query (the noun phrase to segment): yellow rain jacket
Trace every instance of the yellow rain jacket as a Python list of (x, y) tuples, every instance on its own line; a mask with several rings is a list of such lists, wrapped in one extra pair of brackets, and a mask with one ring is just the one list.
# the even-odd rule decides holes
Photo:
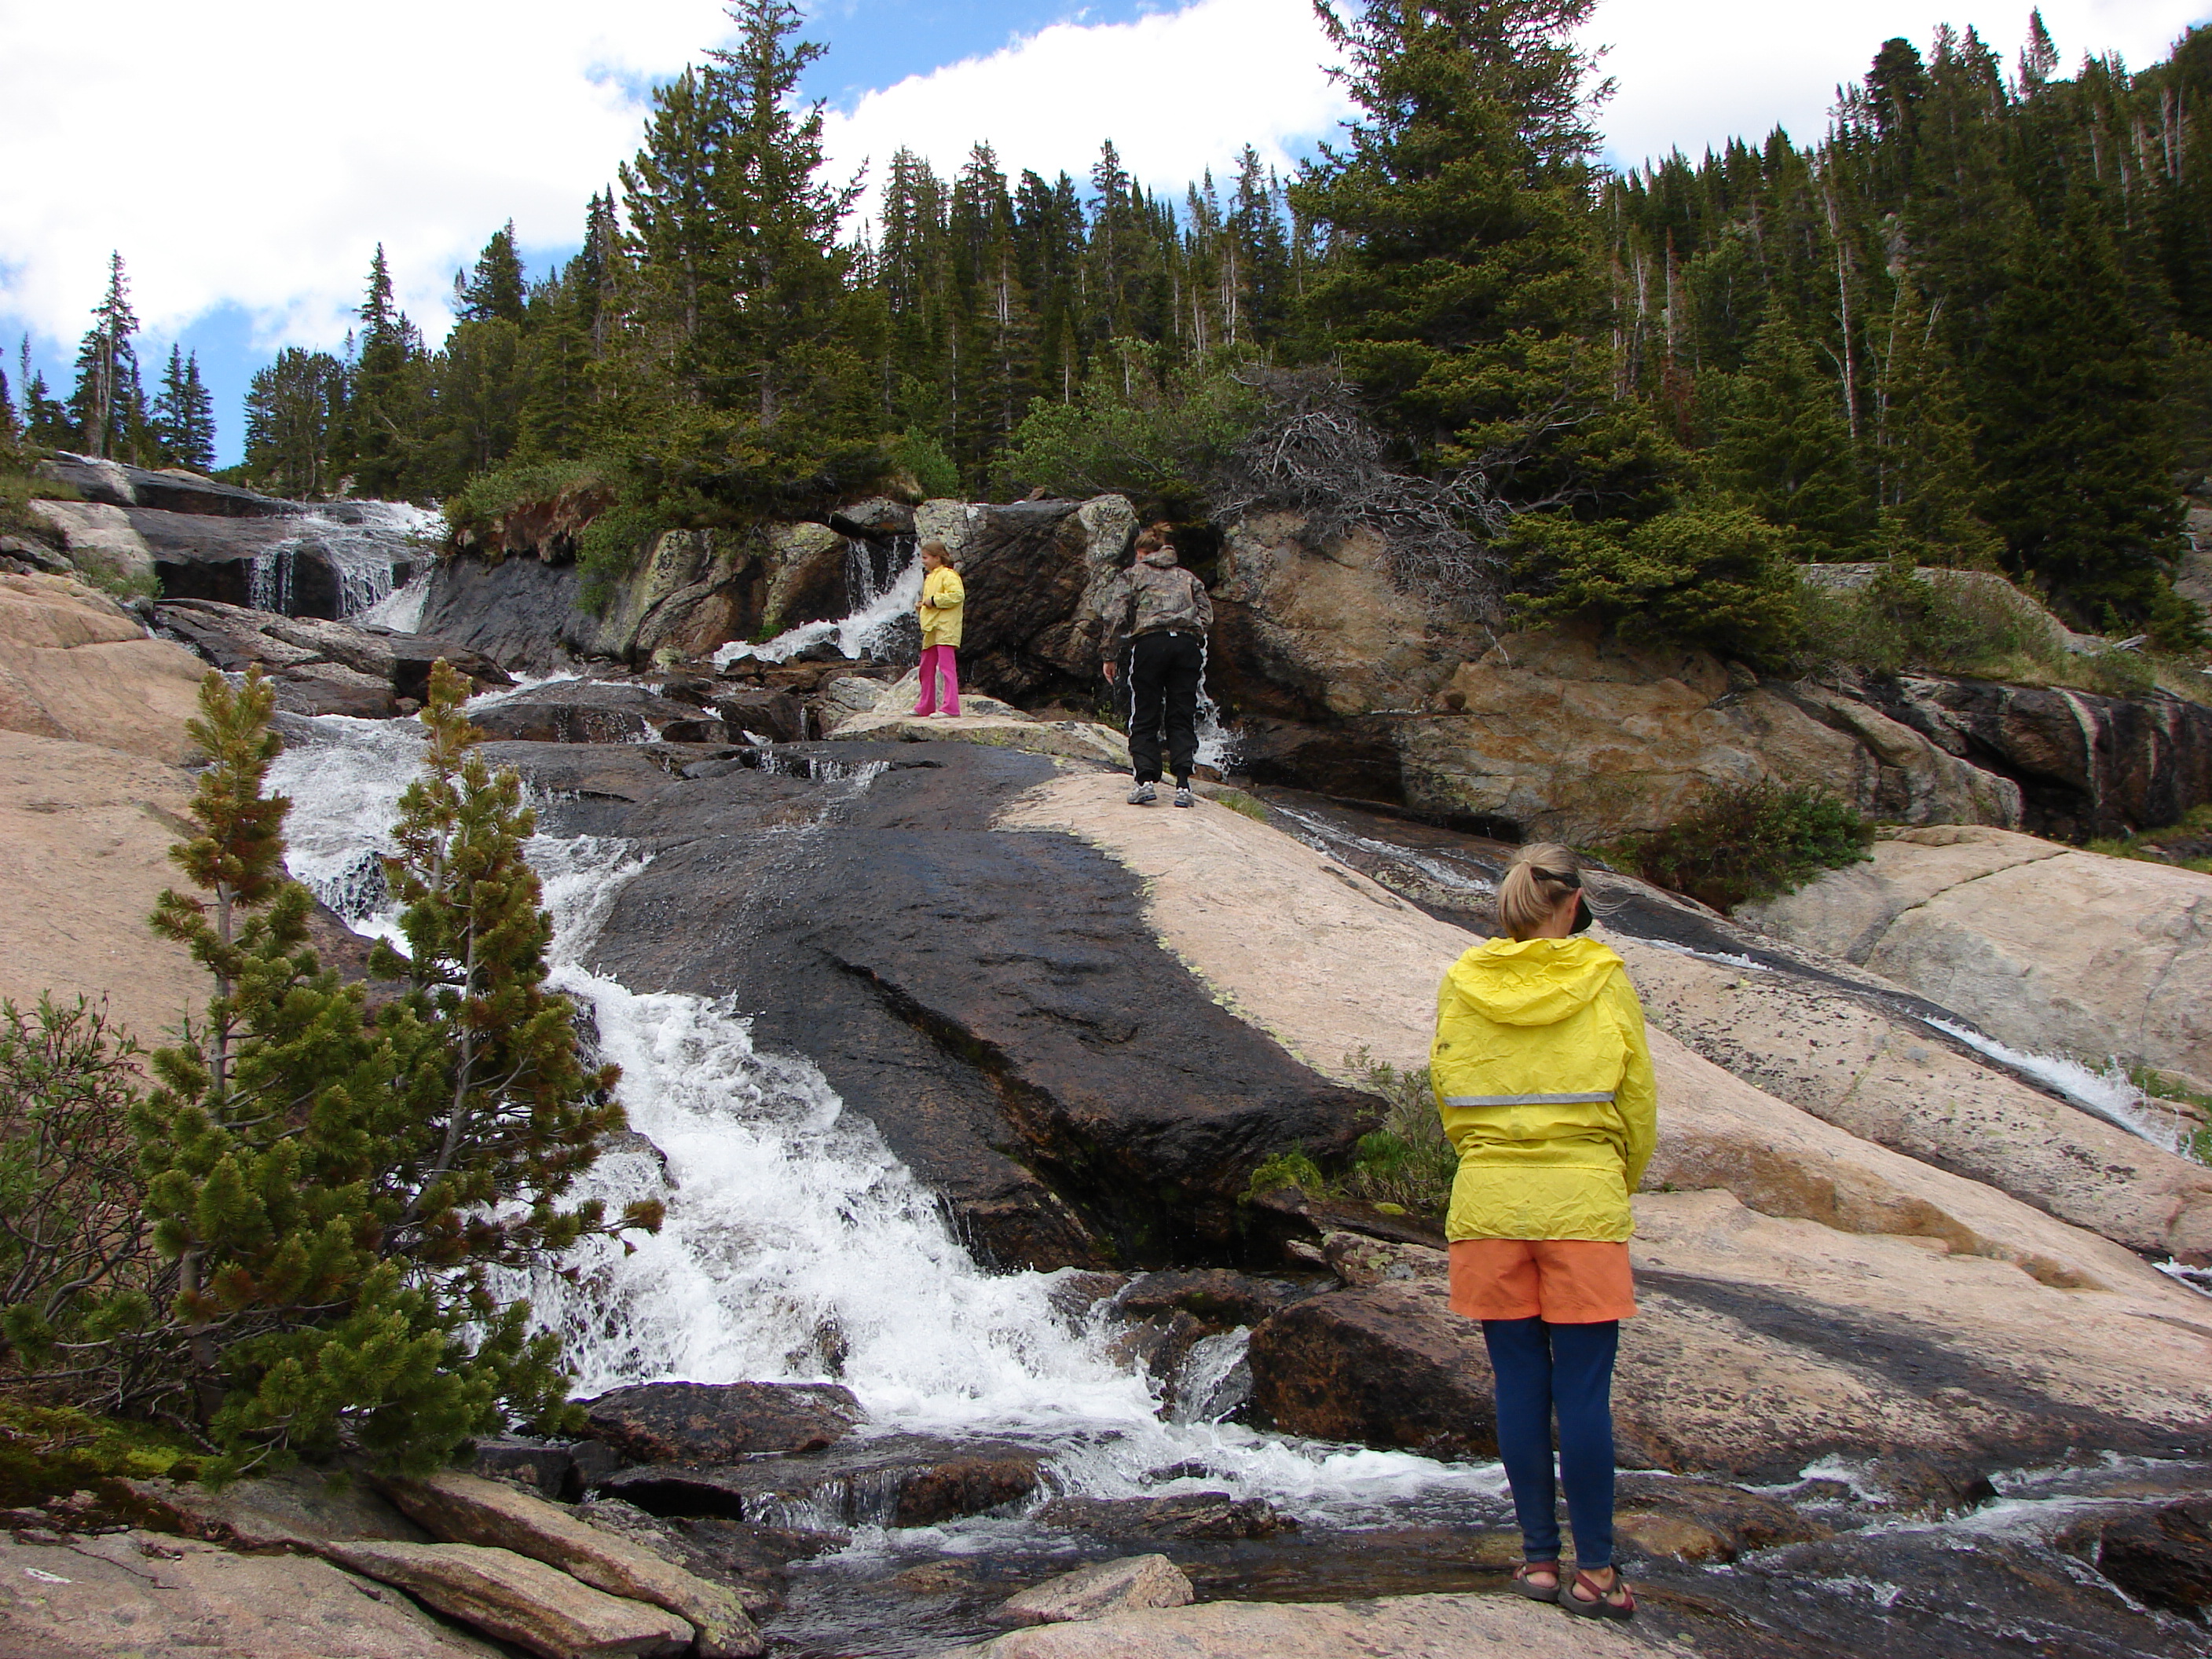
[(1447, 973), (1440, 988), (1437, 1030), (1431, 1053), (1432, 1084), (1445, 1130), (1461, 1156), (1447, 1218), (1448, 1238), (1628, 1240), (1634, 1230), (1629, 1201), (1655, 1149), (1656, 1091), (1641, 1006), (1619, 956), (1595, 939), (1492, 939), (1467, 951)]
[(937, 646), (958, 647), (962, 639), (965, 589), (957, 572), (947, 565), (927, 573), (918, 611), (924, 647)]

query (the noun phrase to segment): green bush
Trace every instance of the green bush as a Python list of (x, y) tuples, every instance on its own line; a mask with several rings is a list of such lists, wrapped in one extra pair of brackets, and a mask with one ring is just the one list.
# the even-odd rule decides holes
[(1254, 1170), (1240, 1197), (1248, 1202), (1267, 1193), (1285, 1188), (1294, 1188), (1310, 1196), (1321, 1197), (1331, 1192), (1331, 1184), (1307, 1152), (1294, 1148), (1267, 1158)]
[(580, 578), (579, 599), (585, 606), (595, 613), (603, 613), (619, 586), (635, 571), (653, 541), (668, 526), (649, 509), (620, 504), (602, 513), (589, 522), (579, 534), (576, 562)]
[(510, 463), (477, 476), (444, 502), (444, 514), (454, 532), (483, 531), (505, 514), (523, 505), (550, 501), (565, 494), (603, 484), (603, 470), (594, 462), (572, 460), (532, 463)]
[(925, 499), (950, 499), (962, 495), (962, 481), (957, 465), (937, 439), (918, 426), (887, 443), (886, 453), (892, 468), (908, 476)]
[(1530, 515), (1516, 521), (1513, 614), (1522, 625), (1534, 626), (1583, 617), (1616, 629), (1628, 641), (1706, 648), (1765, 667), (1787, 665), (1799, 646), (1803, 628), (1797, 570), (1784, 554), (1783, 533), (1744, 508), (1698, 503), (1680, 507), (1632, 526), (1615, 520), (1588, 524), (1561, 517)]
[(1762, 781), (1712, 788), (1692, 811), (1663, 830), (1633, 839), (1625, 849), (1629, 864), (1647, 882), (1686, 894), (1722, 912), (1791, 890), (1826, 870), (1867, 860), (1874, 828), (1850, 806), (1822, 788)]
[(1203, 516), (1206, 486), (1231, 450), (1261, 419), (1265, 404), (1258, 392), (1236, 380), (1226, 361), (1160, 373), (1155, 348), (1125, 340), (1098, 359), (1074, 403), (1037, 398), (1012, 435), (993, 476), (1002, 492), (1012, 496), (1036, 487), (1071, 499), (1116, 491), (1129, 495), (1144, 507), (1179, 518)]
[(1375, 1060), (1364, 1049), (1346, 1062), (1362, 1086), (1383, 1097), (1389, 1108), (1381, 1127), (1359, 1139), (1345, 1185), (1346, 1192), (1383, 1206), (1395, 1206), (1429, 1219), (1441, 1221), (1449, 1206), (1452, 1183), (1458, 1169), (1458, 1154), (1444, 1133), (1426, 1066), (1404, 1071)]

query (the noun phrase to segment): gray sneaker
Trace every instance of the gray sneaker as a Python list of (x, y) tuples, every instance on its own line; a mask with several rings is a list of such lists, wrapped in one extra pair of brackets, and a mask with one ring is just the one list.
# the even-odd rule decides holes
[(1192, 807), (1194, 804), (1192, 791), (1187, 787), (1178, 787), (1175, 793), (1173, 805), (1177, 807), (1185, 808)]
[(1127, 798), (1128, 804), (1138, 805), (1150, 805), (1155, 804), (1157, 798), (1155, 786), (1151, 781), (1139, 782), (1132, 788)]

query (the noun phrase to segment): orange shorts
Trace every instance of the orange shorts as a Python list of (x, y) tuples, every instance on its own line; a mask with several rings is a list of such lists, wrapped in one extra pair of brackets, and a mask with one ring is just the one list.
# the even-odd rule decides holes
[(1550, 1323), (1591, 1323), (1629, 1318), (1636, 1315), (1629, 1251), (1626, 1243), (1575, 1240), (1523, 1240), (1486, 1238), (1452, 1242), (1449, 1252), (1450, 1305), (1455, 1312), (1477, 1320), (1513, 1320), (1539, 1317)]

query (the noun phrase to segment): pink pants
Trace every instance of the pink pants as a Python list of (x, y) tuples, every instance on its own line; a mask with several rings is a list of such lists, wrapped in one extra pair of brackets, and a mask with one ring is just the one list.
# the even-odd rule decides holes
[(921, 683), (920, 700), (914, 712), (918, 715), (927, 716), (936, 711), (939, 678), (941, 672), (944, 686), (943, 712), (949, 716), (959, 716), (959, 689), (955, 647), (945, 645), (926, 647), (922, 651), (920, 665)]

